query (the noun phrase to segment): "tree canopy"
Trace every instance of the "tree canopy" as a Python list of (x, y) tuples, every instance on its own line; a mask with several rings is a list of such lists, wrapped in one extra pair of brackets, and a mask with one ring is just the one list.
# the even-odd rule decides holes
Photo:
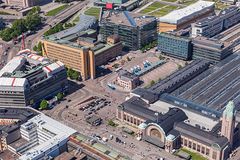
[(62, 100), (64, 95), (62, 94), (64, 93), (58, 93), (57, 96), (57, 100)]
[(12, 27), (8, 28), (6, 28), (0, 32), (0, 37), (5, 41), (10, 41), (12, 39), (17, 37), (23, 33), (29, 30), (32, 31), (36, 29), (36, 27), (40, 25), (41, 23), (41, 18), (39, 14), (40, 12), (41, 11), (39, 6), (37, 7), (33, 7), (31, 11), (29, 12), (25, 18), (26, 19), (19, 19), (15, 20), (12, 24)]
[(79, 72), (74, 70), (70, 68), (68, 68), (67, 72), (67, 76), (71, 79), (75, 80), (79, 80), (80, 76), (80, 73)]
[(48, 104), (47, 99), (46, 101), (45, 99), (41, 101), (39, 109), (42, 110), (47, 108), (48, 106)]

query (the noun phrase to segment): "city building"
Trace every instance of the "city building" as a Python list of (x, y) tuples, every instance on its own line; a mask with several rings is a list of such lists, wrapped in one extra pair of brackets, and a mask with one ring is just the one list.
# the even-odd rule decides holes
[(28, 50), (23, 50), (18, 53), (18, 55), (8, 62), (0, 71), (0, 106), (14, 106), (21, 107), (31, 105), (36, 107), (40, 102), (42, 100), (48, 98), (54, 97), (57, 93), (66, 91), (68, 87), (67, 76), (65, 68), (63, 63), (59, 61), (52, 61), (47, 58), (33, 54)]
[(54, 35), (47, 37), (43, 40), (43, 50), (45, 56), (51, 59), (56, 59), (61, 61), (68, 67), (81, 73), (81, 80), (86, 80), (90, 78), (94, 79), (96, 75), (95, 71), (96, 67), (105, 64), (110, 60), (120, 55), (122, 51), (122, 44), (119, 39), (116, 35), (109, 36), (106, 43), (103, 43), (97, 40), (96, 30), (88, 30), (62, 37), (59, 39)]
[(191, 110), (206, 117), (219, 118), (222, 116), (222, 113), (226, 106), (227, 102), (232, 101), (235, 103), (237, 111), (236, 117), (236, 121), (240, 123), (240, 115), (238, 109), (240, 104), (239, 93), (239, 75), (238, 70), (240, 62), (239, 54), (232, 54), (220, 62), (214, 65), (215, 66), (210, 66), (208, 62), (204, 60), (207, 64), (206, 66), (199, 62), (202, 60), (194, 61), (176, 72), (157, 83), (151, 87), (147, 89), (141, 88), (136, 88), (130, 93), (130, 97), (136, 96), (140, 98), (148, 104), (155, 104), (160, 100), (168, 104), (173, 105), (185, 110)]
[(39, 114), (31, 108), (16, 108), (12, 107), (10, 108), (0, 108), (0, 152), (3, 152), (8, 149), (8, 144), (9, 144), (15, 141), (21, 137), (19, 129), (20, 129), (20, 125), (26, 122), (27, 122), (27, 120)]
[(122, 10), (131, 11), (135, 9), (141, 5), (141, 0), (97, 0), (99, 1), (95, 1), (94, 4), (95, 6), (99, 6), (105, 9), (116, 9), (114, 8)]
[(209, 38), (214, 36), (218, 34), (224, 30), (240, 22), (240, 12), (239, 7), (235, 6), (232, 6), (223, 10), (217, 15), (207, 17), (203, 19), (199, 20), (191, 25), (192, 29), (192, 31), (191, 36), (194, 37), (200, 36), (209, 37)]
[[(40, 114), (28, 120), (26, 123), (22, 124), (20, 128), (21, 137), (22, 138), (13, 143), (8, 145), (8, 149), (14, 152), (19, 152), (17, 153), (22, 155), (19, 158), (19, 160), (24, 160), (28, 159), (35, 160), (43, 158), (46, 155), (53, 157), (54, 157), (58, 156), (61, 152), (66, 150), (66, 144), (69, 139), (69, 136), (76, 132), (75, 130), (60, 123), (43, 114)], [(17, 142), (22, 140), (21, 139), (25, 139), (25, 144), (23, 145), (13, 145), (19, 143)]]
[(187, 28), (187, 27), (191, 26), (191, 23), (208, 16), (216, 14), (214, 12), (214, 2), (204, 1), (197, 1), (197, 2), (193, 4), (181, 9), (175, 10), (166, 15), (159, 18), (159, 32), (165, 32), (170, 31)]
[(232, 43), (215, 39), (209, 39), (205, 37), (200, 37), (198, 36), (192, 40), (193, 48), (192, 55), (193, 59), (197, 59), (199, 58), (208, 60), (212, 62), (216, 62), (220, 61), (233, 53), (233, 47)]
[(27, 107), (17, 108), (12, 107), (10, 108), (0, 108), (0, 116), (1, 122), (6, 121), (5, 119), (14, 120), (14, 123), (10, 124), (5, 124), (1, 126), (0, 143), (0, 148), (3, 152), (8, 151), (12, 152), (14, 154), (20, 156), (16, 159), (23, 160), (37, 160), (42, 159), (47, 156), (55, 157), (67, 150), (67, 143), (71, 135), (77, 131), (64, 125), (37, 111), (32, 108), (25, 108)]
[(165, 54), (169, 56), (184, 60), (188, 60), (191, 59), (192, 55), (192, 47), (191, 40), (188, 36), (189, 32), (189, 29), (185, 30), (181, 29), (183, 30), (168, 32), (162, 32), (158, 34), (158, 45), (157, 49), (163, 54)]
[(105, 10), (107, 11), (102, 11), (99, 24), (100, 28), (100, 34), (102, 37), (102, 41), (106, 41), (108, 36), (114, 35), (118, 35), (125, 49), (132, 50), (137, 50), (144, 46), (145, 45), (157, 39), (157, 22), (155, 17), (151, 16), (143, 16), (139, 14), (126, 11), (110, 10)]
[(125, 70), (121, 70), (118, 74), (118, 76), (116, 80), (116, 84), (120, 86), (124, 89), (130, 91), (134, 89), (140, 84), (140, 80), (138, 76), (136, 76)]
[(35, 6), (40, 4), (52, 2), (49, 0), (40, 1), (38, 0), (4, 0), (5, 4), (11, 6), (15, 6), (25, 8)]
[(217, 123), (209, 130), (198, 127), (197, 123), (194, 126), (191, 122), (197, 117), (188, 117), (184, 112), (184, 111), (178, 108), (170, 108), (165, 113), (156, 111), (151, 109), (150, 105), (145, 102), (138, 97), (133, 97), (128, 100), (120, 105), (117, 109), (116, 116), (118, 120), (125, 123), (136, 127), (138, 126), (139, 130), (137, 133), (138, 138), (162, 148), (164, 148), (167, 152), (171, 152), (178, 149), (182, 147), (197, 153), (205, 157), (210, 160), (225, 160), (228, 158), (231, 151), (231, 147), (232, 139), (236, 142), (240, 138), (237, 136), (239, 133), (238, 128), (236, 127), (234, 119), (235, 115), (233, 102), (228, 103), (222, 117), (222, 122), (219, 118)]

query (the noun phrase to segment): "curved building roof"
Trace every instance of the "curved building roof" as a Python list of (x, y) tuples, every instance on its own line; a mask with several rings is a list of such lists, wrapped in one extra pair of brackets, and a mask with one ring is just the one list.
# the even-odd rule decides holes
[(95, 24), (97, 20), (94, 16), (85, 15), (81, 15), (79, 16), (80, 20), (79, 21), (75, 26), (65, 30), (59, 32), (52, 35), (50, 36), (55, 38), (57, 39), (61, 39), (70, 35), (75, 34), (82, 31), (86, 30), (93, 27)]
[[(173, 129), (174, 125), (174, 123), (182, 122), (183, 121), (189, 118), (186, 115), (181, 109), (177, 108), (170, 108), (168, 112), (162, 115), (163, 114), (159, 114), (158, 119), (158, 120), (155, 121), (156, 124), (156, 121), (157, 121), (157, 124), (162, 128), (165, 133), (166, 134)], [(151, 119), (146, 122), (147, 124), (152, 123)]]
[(205, 12), (209, 9), (214, 7), (214, 2), (204, 1), (199, 1), (195, 3), (184, 8), (177, 10), (175, 10), (164, 16), (159, 18), (160, 22), (164, 22), (172, 24), (177, 24), (182, 23), (199, 15)]

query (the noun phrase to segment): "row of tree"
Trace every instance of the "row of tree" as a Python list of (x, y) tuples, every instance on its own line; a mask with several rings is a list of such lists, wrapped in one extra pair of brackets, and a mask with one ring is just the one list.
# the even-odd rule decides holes
[[(43, 99), (40, 104), (39, 106), (39, 110), (43, 110), (48, 108), (49, 105), (47, 100), (45, 99)], [(60, 92), (60, 94), (59, 92), (56, 96), (58, 101), (61, 101), (63, 99), (64, 95), (64, 94)]]
[(140, 49), (143, 53), (157, 46), (157, 41), (154, 41), (144, 46)]
[(79, 72), (74, 70), (70, 68), (68, 68), (67, 71), (67, 75), (70, 79), (75, 80), (80, 80), (80, 73)]
[(0, 36), (4, 41), (8, 41), (12, 40), (12, 39), (17, 37), (23, 33), (29, 30), (32, 31), (36, 30), (37, 26), (38, 26), (42, 23), (40, 15), (39, 16), (40, 11), (41, 11), (39, 6), (37, 7), (33, 7), (32, 9), (27, 15), (25, 19), (18, 19), (13, 22), (11, 27), (10, 28), (6, 28), (0, 32)]
[(55, 26), (49, 29), (49, 30), (44, 33), (44, 36), (48, 36), (53, 34), (64, 30), (74, 26), (76, 24), (72, 23), (68, 23), (62, 24), (64, 23), (60, 23)]
[(38, 55), (42, 56), (42, 43), (40, 41), (38, 44), (33, 47), (33, 50), (37, 52), (38, 54)]

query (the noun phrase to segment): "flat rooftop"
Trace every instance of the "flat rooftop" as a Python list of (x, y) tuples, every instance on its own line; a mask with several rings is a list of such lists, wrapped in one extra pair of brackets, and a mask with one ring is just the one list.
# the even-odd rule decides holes
[(104, 11), (101, 18), (101, 22), (100, 23), (106, 22), (107, 23), (113, 23), (117, 25), (123, 25), (131, 27), (140, 27), (150, 23), (151, 22), (156, 20), (157, 19), (153, 16), (144, 16), (140, 14), (126, 11), (108, 10), (110, 11)]
[(39, 114), (38, 112), (33, 110), (33, 109), (25, 107), (19, 108), (12, 107), (10, 108), (0, 107), (0, 119), (18, 119), (22, 122), (26, 122), (29, 119), (33, 117), (38, 114)]
[(182, 109), (187, 116), (188, 118), (189, 119), (185, 122), (192, 126), (196, 126), (197, 125), (202, 127), (200, 128), (205, 127), (208, 131), (211, 130), (218, 122), (218, 120), (216, 119), (210, 118), (200, 114), (194, 111), (191, 111), (187, 109), (178, 107), (177, 105), (173, 105), (160, 100), (159, 100), (154, 103), (150, 105), (149, 109), (150, 109), (156, 112), (163, 113), (163, 114), (167, 112), (168, 112), (169, 108), (175, 107), (176, 108)]
[[(164, 16), (159, 18), (160, 22), (164, 22), (172, 24), (178, 24), (180, 21), (180, 23), (186, 19), (187, 20), (191, 19), (190, 17), (195, 15), (196, 16), (200, 13), (205, 9), (213, 8), (215, 3), (213, 2), (206, 1), (202, 1), (200, 0), (193, 4), (181, 9), (175, 10)], [(194, 18), (193, 16), (192, 18)]]
[(66, 141), (69, 137), (71, 135), (77, 131), (73, 129), (43, 114), (40, 114), (28, 120), (28, 122), (24, 123), (21, 127), (25, 128), (29, 128), (28, 127), (30, 123), (37, 124), (38, 130), (42, 130), (42, 132), (46, 132), (49, 133), (48, 136), (49, 139), (46, 141), (32, 148), (19, 157), (19, 160), (33, 159), (33, 158), (38, 156), (44, 152), (48, 150), (52, 147), (59, 144), (61, 142)]
[(30, 50), (23, 50), (18, 53), (16, 57), (15, 57), (6, 64), (0, 71), (0, 86), (3, 87), (19, 87), (17, 91), (22, 91), (24, 86), (25, 87), (30, 86), (39, 82), (39, 79), (45, 79), (49, 78), (53, 74), (57, 72), (61, 71), (65, 69), (64, 64), (59, 61), (53, 62), (55, 61), (50, 61), (48, 58), (44, 57), (34, 54), (32, 54)]
[(230, 42), (220, 40), (212, 38), (201, 37), (199, 36), (195, 38), (192, 41), (193, 45), (202, 46), (202, 48), (207, 48), (209, 49), (219, 51), (217, 50), (222, 50), (230, 46), (231, 46), (232, 43)]
[(15, 149), (16, 149), (25, 145), (29, 143), (26, 139), (22, 138), (19, 139), (8, 145), (10, 146)]
[(233, 42), (239, 39), (240, 35), (240, 23), (238, 24), (237, 24), (231, 27), (223, 32), (222, 32), (219, 34), (213, 37), (213, 38), (221, 41), (232, 42)]

